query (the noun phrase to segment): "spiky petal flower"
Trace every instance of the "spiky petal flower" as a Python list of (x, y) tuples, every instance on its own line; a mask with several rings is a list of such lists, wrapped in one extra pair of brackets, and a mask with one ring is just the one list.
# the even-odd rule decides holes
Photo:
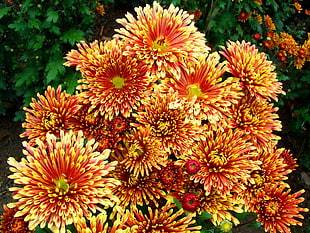
[(180, 97), (183, 97), (189, 100), (196, 97), (194, 111), (201, 110), (197, 113), (193, 113), (198, 115), (198, 119), (203, 120), (207, 120), (211, 123), (217, 123), (227, 114), (229, 107), (232, 103), (236, 103), (238, 98), (240, 98), (240, 94), (238, 90), (239, 85), (234, 82), (232, 78), (229, 78), (222, 82), (222, 76), (225, 72), (225, 63), (220, 63), (220, 57), (218, 53), (215, 52), (210, 54), (200, 56), (198, 62), (194, 63), (188, 63), (185, 71), (181, 72), (180, 77), (170, 76), (169, 77), (168, 81), (164, 82), (161, 86), (162, 91), (165, 91), (165, 88), (172, 88), (179, 93)]
[(106, 212), (102, 212), (95, 216), (92, 216), (89, 221), (89, 224), (87, 224), (88, 220), (84, 218), (85, 217), (79, 219), (79, 221), (74, 223), (76, 229), (78, 233), (128, 233), (130, 232), (128, 228), (126, 230), (123, 224), (121, 219), (119, 215), (115, 221), (114, 219), (113, 225), (111, 228), (108, 223), (107, 216), (108, 216)]
[(199, 141), (196, 146), (193, 147), (193, 153), (189, 155), (190, 159), (198, 161), (200, 165), (200, 168), (197, 173), (192, 175), (191, 178), (196, 183), (200, 182), (204, 185), (204, 189), (207, 196), (214, 186), (222, 196), (233, 191), (237, 192), (246, 188), (241, 184), (249, 179), (251, 171), (258, 168), (258, 163), (252, 160), (257, 155), (252, 151), (255, 149), (248, 141), (243, 138), (243, 133), (230, 130), (226, 132), (218, 131), (217, 132), (209, 131), (204, 134), (205, 138)]
[(24, 221), (24, 220), (23, 216), (17, 217), (14, 216), (18, 210), (18, 207), (10, 208), (9, 208), (5, 205), (3, 205), (4, 213), (1, 215), (0, 220), (0, 232), (3, 233), (30, 233), (35, 231), (29, 229), (28, 226), (28, 222)]
[(280, 117), (276, 113), (278, 108), (269, 103), (260, 101), (254, 96), (250, 96), (249, 92), (244, 94), (246, 95), (236, 104), (232, 105), (230, 112), (231, 117), (229, 120), (229, 127), (242, 131), (245, 136), (253, 143), (255, 147), (266, 147), (270, 141), (276, 141), (281, 138), (273, 133), (274, 130), (281, 131), (282, 128), (281, 121), (276, 119)]
[(276, 185), (266, 186), (264, 191), (260, 192), (259, 196), (261, 196), (255, 204), (255, 208), (254, 212), (256, 213), (258, 218), (257, 221), (262, 223), (266, 231), (273, 233), (282, 232), (289, 233), (292, 231), (289, 229), (290, 225), (302, 225), (302, 223), (295, 218), (303, 219), (304, 218), (300, 213), (310, 211), (306, 208), (297, 207), (299, 204), (304, 201), (304, 198), (300, 197), (304, 192), (304, 190), (301, 190), (293, 194), (290, 194), (291, 190), (286, 188), (287, 186), (283, 184)]
[(125, 165), (126, 169), (133, 173), (134, 176), (148, 176), (153, 170), (157, 169), (161, 169), (161, 167), (166, 165), (168, 160), (168, 154), (164, 151), (160, 149), (162, 143), (158, 139), (154, 139), (150, 134), (150, 129), (141, 127), (138, 129), (134, 129), (124, 142), (125, 146), (124, 159), (120, 162)]
[(90, 140), (84, 146), (84, 141), (82, 131), (75, 136), (71, 130), (66, 134), (61, 130), (59, 139), (55, 136), (47, 133), (46, 142), (36, 139), (37, 147), (31, 147), (28, 143), (24, 143), (25, 148), (24, 152), (27, 157), (18, 162), (12, 157), (8, 159), (13, 174), (9, 176), (20, 187), (14, 187), (9, 190), (14, 192), (13, 198), (18, 202), (9, 204), (9, 207), (13, 207), (18, 206), (19, 209), (15, 216), (17, 217), (25, 215), (25, 221), (29, 221), (29, 229), (33, 230), (38, 224), (42, 229), (46, 226), (56, 232), (65, 233), (65, 226), (77, 221), (80, 217), (84, 216), (88, 218), (95, 212), (100, 209), (99, 205), (107, 207), (115, 204), (118, 200), (110, 190), (120, 183), (115, 179), (105, 177), (115, 168), (116, 162), (108, 163), (109, 149), (101, 153), (95, 151), (97, 145), (94, 140)]
[(175, 211), (175, 205), (173, 204), (166, 203), (162, 208), (153, 210), (152, 208), (148, 207), (148, 214), (145, 214), (134, 206), (132, 211), (126, 213), (126, 219), (125, 225), (130, 228), (132, 233), (157, 232), (192, 233), (199, 233), (201, 226), (192, 226), (195, 224), (195, 220), (191, 219), (195, 216), (193, 214), (189, 214), (183, 217), (184, 212), (182, 208), (178, 211)]
[(189, 149), (194, 142), (199, 139), (201, 130), (199, 126), (200, 122), (191, 119), (189, 114), (192, 110), (193, 103), (189, 101), (184, 101), (180, 99), (177, 93), (170, 89), (168, 93), (164, 95), (156, 89), (153, 95), (143, 101), (143, 108), (139, 109), (135, 119), (145, 127), (150, 129), (150, 135), (156, 139), (160, 140), (162, 143), (161, 147), (167, 151), (178, 151), (176, 154)]
[(114, 187), (112, 190), (114, 194), (118, 197), (120, 201), (118, 205), (125, 209), (125, 208), (138, 205), (141, 206), (145, 204), (148, 205), (152, 205), (159, 206), (159, 199), (165, 196), (167, 194), (160, 188), (160, 184), (157, 180), (156, 173), (151, 173), (148, 175), (140, 176), (136, 176), (131, 172), (126, 169), (124, 164), (119, 163), (111, 175), (122, 183), (118, 186)]
[(84, 42), (78, 45), (78, 50), (73, 50), (67, 54), (65, 65), (70, 66), (76, 66), (77, 70), (80, 70), (84, 78), (78, 81), (82, 84), (76, 88), (82, 91), (79, 95), (82, 98), (87, 99), (91, 104), (90, 110), (97, 109), (103, 115), (110, 119), (121, 114), (125, 117), (129, 117), (131, 112), (139, 105), (139, 101), (145, 97), (145, 92), (149, 86), (149, 79), (146, 75), (147, 67), (142, 61), (138, 61), (135, 57), (123, 55), (124, 47), (117, 39), (102, 43), (102, 42), (95, 41), (88, 45)]
[(270, 100), (271, 99), (277, 100), (277, 94), (285, 94), (282, 88), (282, 84), (277, 80), (276, 75), (274, 71), (275, 67), (271, 64), (272, 62), (267, 60), (267, 56), (263, 53), (258, 52), (258, 49), (256, 49), (255, 45), (252, 45), (248, 42), (243, 41), (240, 43), (239, 41), (235, 42), (231, 41), (227, 43), (227, 48), (223, 47), (223, 51), (222, 53), (226, 58), (228, 62), (227, 67), (228, 71), (235, 77), (239, 79), (241, 86), (249, 91), (251, 95), (256, 97), (262, 101), (266, 99)]
[(64, 130), (69, 129), (72, 127), (71, 123), (73, 115), (77, 112), (80, 107), (77, 97), (66, 93), (66, 91), (62, 91), (61, 85), (55, 90), (52, 86), (48, 86), (46, 91), (45, 91), (44, 95), (37, 94), (39, 100), (33, 99), (30, 105), (31, 109), (27, 108), (23, 108), (26, 112), (26, 117), (25, 121), (22, 125), (26, 130), (21, 135), (21, 137), (28, 137), (29, 141), (32, 145), (35, 144), (36, 137), (44, 141), (47, 133), (51, 133), (57, 135), (59, 135), (60, 130)]
[(126, 46), (126, 53), (137, 57), (151, 66), (151, 73), (160, 77), (164, 77), (167, 71), (174, 73), (178, 72), (184, 65), (186, 61), (195, 62), (199, 53), (209, 51), (203, 34), (199, 32), (192, 21), (193, 17), (186, 12), (171, 4), (168, 9), (164, 9), (156, 2), (154, 2), (152, 7), (148, 4), (143, 8), (141, 7), (135, 8), (137, 15), (137, 20), (132, 14), (127, 13), (125, 18), (116, 20), (124, 27), (115, 31), (119, 33), (114, 35), (123, 39)]

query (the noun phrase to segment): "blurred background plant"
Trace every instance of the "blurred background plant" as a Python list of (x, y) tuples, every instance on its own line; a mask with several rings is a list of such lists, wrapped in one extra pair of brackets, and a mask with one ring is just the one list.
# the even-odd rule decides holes
[(96, 15), (104, 13), (103, 7), (95, 0), (88, 1), (80, 0), (45, 1), (41, 0), (28, 0), (24, 1), (12, 0), (6, 0), (0, 2), (0, 33), (1, 37), (0, 46), (0, 114), (6, 114), (7, 110), (13, 107), (14, 111), (16, 111), (15, 120), (20, 120), (24, 119), (24, 112), (20, 111), (22, 106), (28, 106), (31, 100), (35, 96), (37, 92), (41, 92), (49, 85), (56, 86), (60, 84), (64, 84), (70, 93), (74, 90), (78, 76), (72, 69), (65, 69), (63, 65), (65, 53), (73, 47), (75, 43), (88, 38), (93, 34), (94, 22)]

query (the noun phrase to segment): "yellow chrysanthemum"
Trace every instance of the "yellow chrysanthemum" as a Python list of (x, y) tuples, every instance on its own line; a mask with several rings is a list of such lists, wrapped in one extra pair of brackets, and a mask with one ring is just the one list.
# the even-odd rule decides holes
[(115, 168), (116, 162), (108, 163), (109, 149), (101, 153), (95, 151), (97, 145), (93, 139), (85, 143), (82, 132), (75, 136), (72, 131), (65, 133), (61, 130), (59, 138), (51, 134), (47, 134), (46, 141), (36, 140), (37, 147), (32, 147), (28, 144), (24, 143), (25, 148), (24, 152), (27, 157), (18, 162), (12, 157), (8, 160), (13, 174), (9, 176), (19, 187), (10, 188), (14, 193), (13, 197), (17, 203), (11, 203), (8, 207), (13, 207), (17, 206), (19, 209), (15, 216), (25, 216), (25, 221), (29, 221), (29, 229), (33, 230), (36, 226), (45, 227), (52, 229), (54, 233), (65, 233), (65, 227), (75, 222), (82, 216), (89, 218), (92, 214), (101, 209), (100, 205), (104, 207), (114, 206), (118, 199), (110, 190), (120, 183), (116, 179), (107, 177), (110, 172)]
[(125, 117), (129, 117), (132, 111), (139, 105), (139, 101), (146, 96), (145, 91), (148, 90), (150, 84), (149, 79), (146, 75), (147, 67), (143, 61), (139, 61), (136, 57), (123, 55), (124, 51), (124, 45), (115, 39), (104, 43), (96, 41), (88, 45), (84, 42), (78, 45), (78, 50), (73, 50), (67, 54), (65, 65), (70, 66), (76, 66), (76, 69), (81, 71), (83, 78), (78, 81), (82, 84), (76, 88), (82, 91), (78, 96), (86, 101), (91, 103), (90, 110), (94, 109), (98, 110), (100, 114), (110, 119), (121, 114)]
[(133, 55), (151, 66), (151, 74), (158, 77), (164, 77), (167, 72), (177, 73), (186, 61), (195, 62), (197, 57), (200, 53), (209, 51), (209, 49), (206, 45), (206, 41), (203, 34), (199, 32), (192, 21), (193, 16), (171, 4), (168, 9), (164, 9), (156, 2), (154, 2), (152, 7), (148, 4), (143, 8), (141, 7), (135, 8), (137, 15), (137, 20), (132, 14), (127, 13), (125, 18), (116, 20), (125, 28), (117, 29), (115, 37), (120, 37), (124, 41), (126, 48), (126, 54)]
[(80, 106), (77, 97), (66, 93), (66, 91), (62, 91), (61, 85), (55, 90), (52, 86), (48, 86), (46, 91), (45, 91), (44, 95), (37, 94), (38, 100), (33, 98), (30, 104), (31, 109), (27, 108), (23, 108), (26, 112), (26, 117), (25, 122), (21, 125), (27, 130), (19, 136), (24, 137), (28, 137), (30, 144), (34, 145), (37, 138), (44, 141), (47, 133), (58, 135), (61, 130), (66, 130), (72, 128), (72, 123), (74, 114), (79, 110)]
[(126, 216), (126, 220), (124, 224), (129, 228), (130, 228), (132, 233), (157, 232), (162, 232), (185, 233), (199, 233), (201, 228), (200, 226), (194, 226), (195, 220), (193, 219), (194, 215), (192, 214), (183, 215), (184, 213), (183, 208), (178, 211), (175, 210), (175, 205), (167, 203), (163, 206), (154, 210), (148, 206), (148, 214), (145, 214), (134, 206), (131, 211), (127, 211)]
[(244, 89), (248, 90), (251, 95), (256, 97), (261, 101), (269, 100), (272, 99), (277, 100), (277, 94), (284, 94), (284, 91), (282, 89), (282, 83), (277, 80), (276, 74), (274, 71), (275, 68), (272, 64), (272, 62), (267, 60), (267, 56), (263, 53), (258, 52), (258, 49), (253, 45), (244, 41), (240, 43), (239, 41), (235, 42), (231, 41), (227, 43), (227, 48), (223, 47), (224, 51), (222, 53), (226, 58), (228, 62), (227, 67), (228, 71), (232, 74), (237, 78), (238, 78), (241, 85)]
[(190, 113), (192, 112), (193, 102), (180, 99), (179, 94), (172, 89), (171, 88), (167, 94), (162, 94), (156, 89), (154, 93), (143, 101), (143, 108), (140, 108), (135, 116), (138, 123), (150, 129), (150, 136), (162, 142), (161, 143), (161, 147), (167, 151), (174, 151), (176, 155), (177, 155), (187, 150), (199, 139), (201, 130), (199, 121), (192, 119)]

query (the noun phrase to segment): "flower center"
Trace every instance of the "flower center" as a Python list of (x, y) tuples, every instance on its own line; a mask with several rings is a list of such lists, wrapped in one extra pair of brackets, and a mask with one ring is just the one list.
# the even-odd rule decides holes
[(264, 208), (266, 212), (269, 215), (275, 216), (279, 211), (279, 207), (280, 207), (278, 202), (272, 200), (270, 201), (265, 204), (265, 208)]
[(159, 50), (157, 51), (162, 51), (167, 49), (167, 43), (165, 39), (166, 38), (158, 38), (160, 39), (156, 39), (153, 43), (153, 48)]
[(69, 191), (69, 187), (70, 187), (68, 183), (67, 184), (67, 179), (66, 179), (62, 177), (58, 180), (54, 181), (56, 186), (55, 187), (56, 194), (57, 192), (59, 195), (63, 195), (67, 193)]
[(112, 79), (112, 83), (113, 83), (115, 88), (117, 89), (121, 89), (125, 84), (125, 79), (118, 76), (117, 76)]
[(203, 97), (204, 95), (201, 90), (199, 86), (199, 84), (195, 84), (191, 85), (187, 90), (188, 92), (188, 96), (191, 98), (195, 96), (199, 97)]

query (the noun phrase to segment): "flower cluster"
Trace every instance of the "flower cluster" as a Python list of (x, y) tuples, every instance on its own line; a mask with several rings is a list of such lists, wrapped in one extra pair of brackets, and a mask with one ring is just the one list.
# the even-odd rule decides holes
[(135, 8), (136, 17), (129, 13), (122, 19), (117, 20), (122, 26), (111, 41), (86, 43), (82, 42), (66, 56), (65, 66), (75, 66), (82, 75), (74, 95), (67, 94), (60, 86), (57, 90), (49, 86), (44, 95), (39, 95), (26, 110), (25, 132), (21, 135), (29, 140), (23, 144), (25, 157), (19, 163), (13, 158), (7, 160), (13, 173), (10, 177), (17, 185), (11, 188), (15, 201), (7, 206), (16, 209), (15, 217), (4, 218), (1, 225), (12, 224), (19, 218), (28, 223), (29, 232), (38, 228), (48, 228), (54, 232), (66, 233), (73, 228), (80, 233), (109, 232), (121, 233), (130, 232), (198, 232), (206, 227), (200, 219), (208, 213), (210, 222), (217, 228), (227, 232), (240, 222), (235, 214), (247, 211), (255, 213), (268, 232), (289, 232), (290, 225), (300, 224), (301, 213), (308, 210), (297, 206), (304, 200), (300, 196), (303, 190), (291, 195), (285, 180), (296, 165), (291, 153), (283, 148), (277, 148), (278, 137), (274, 131), (281, 131), (281, 123), (278, 119), (277, 110), (270, 101), (278, 100), (278, 95), (284, 94), (271, 62), (250, 43), (229, 41), (220, 52), (210, 52), (203, 34), (198, 31), (193, 22), (194, 16), (172, 5), (165, 9), (155, 1), (152, 6)]

